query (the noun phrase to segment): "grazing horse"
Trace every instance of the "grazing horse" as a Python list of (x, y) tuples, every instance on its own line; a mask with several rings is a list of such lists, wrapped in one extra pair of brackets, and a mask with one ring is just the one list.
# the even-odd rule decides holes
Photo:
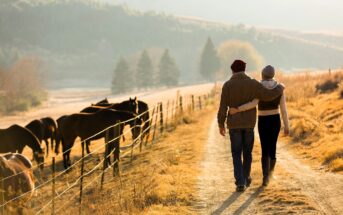
[(50, 117), (46, 117), (39, 120), (34, 120), (25, 126), (28, 129), (37, 137), (40, 143), (42, 143), (42, 141), (44, 141), (46, 145), (46, 156), (50, 155), (49, 154), (49, 146), (48, 139), (50, 139), (51, 148), (53, 149), (53, 145), (56, 133), (56, 125), (55, 121), (51, 118)]
[[(33, 175), (32, 164), (29, 159), (24, 156), (20, 154), (15, 153), (12, 153), (0, 156), (0, 179), (1, 181), (0, 186), (3, 186), (2, 189), (4, 193), (3, 197), (3, 201), (8, 201), (22, 195), (24, 195), (13, 202), (14, 203), (13, 207), (8, 207), (4, 208), (10, 213), (17, 214), (23, 214), (22, 210), (25, 203), (31, 199), (34, 193), (35, 189), (34, 177)], [(17, 212), (9, 211), (12, 209), (17, 209)], [(12, 206), (11, 204), (7, 206)]]
[(91, 106), (96, 106), (100, 105), (109, 104), (109, 102), (107, 98), (104, 99), (94, 104), (91, 104)]
[[(144, 137), (150, 130), (150, 123), (151, 125), (149, 110), (148, 104), (140, 100), (137, 100), (137, 97), (131, 98), (130, 96), (129, 100), (125, 101), (119, 104), (131, 104), (131, 107), (135, 108), (133, 109), (135, 110), (125, 109), (125, 110), (133, 112), (137, 114), (141, 117), (144, 124), (142, 130), (145, 131), (143, 135)], [(112, 107), (113, 109), (122, 110), (121, 107), (116, 106), (116, 104), (110, 103), (106, 103), (107, 99), (107, 98), (103, 100), (90, 107), (86, 108), (82, 111), (80, 112), (94, 112), (98, 110), (99, 106), (104, 107)]]
[[(56, 149), (58, 148), (60, 142), (62, 142), (63, 154), (64, 167), (67, 168), (71, 165), (70, 160), (70, 151), (74, 144), (76, 138), (80, 137), (82, 144), (82, 151), (84, 151), (84, 141), (88, 146), (90, 141), (99, 139), (105, 137), (105, 132), (102, 132), (105, 129), (117, 123), (117, 121), (123, 122), (125, 121), (124, 125), (129, 124), (132, 130), (132, 134), (134, 139), (138, 137), (140, 133), (140, 127), (135, 125), (141, 125), (141, 119), (136, 117), (136, 115), (130, 112), (124, 111), (116, 111), (109, 109), (102, 109), (94, 113), (78, 113), (62, 117), (57, 120), (58, 128), (58, 141), (56, 141)], [(88, 138), (100, 132), (102, 133), (90, 138)], [(58, 150), (54, 152), (58, 154)], [(120, 130), (122, 131), (122, 127)]]
[[(127, 111), (136, 114), (138, 113), (138, 105), (137, 98), (131, 99), (124, 101), (120, 103), (108, 103), (108, 101), (109, 100), (105, 99), (97, 103), (95, 103), (99, 105), (94, 105), (87, 107), (82, 110), (81, 109), (81, 113), (94, 113), (102, 109), (108, 109), (122, 111)], [(89, 154), (89, 146), (88, 144), (86, 145), (87, 151)], [(125, 141), (125, 137), (123, 135), (123, 141)], [(124, 127), (121, 128), (124, 129)], [(107, 104), (106, 102), (107, 100)]]
[(35, 161), (39, 164), (41, 168), (43, 168), (44, 160), (44, 153), (36, 136), (29, 130), (28, 129), (15, 124), (10, 127), (6, 129), (0, 129), (0, 153), (6, 153), (11, 152), (13, 153), (17, 152), (21, 154), (25, 146), (27, 146), (31, 148), (33, 152), (33, 156)]
[(49, 153), (48, 140), (49, 138), (50, 140), (51, 150), (53, 150), (54, 146), (54, 142), (56, 138), (56, 134), (57, 128), (56, 122), (50, 117), (44, 117), (46, 118), (42, 118), (41, 120), (43, 124), (44, 133), (43, 138), (44, 142), (46, 143), (47, 149), (47, 157)]

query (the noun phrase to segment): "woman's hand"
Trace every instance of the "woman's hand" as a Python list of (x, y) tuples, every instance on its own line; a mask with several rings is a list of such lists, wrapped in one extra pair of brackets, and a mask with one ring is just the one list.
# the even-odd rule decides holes
[(233, 115), (239, 112), (239, 109), (237, 108), (230, 108), (229, 110), (229, 114), (232, 115)]
[(289, 136), (290, 133), (289, 129), (285, 128), (284, 129), (284, 134), (285, 136)]

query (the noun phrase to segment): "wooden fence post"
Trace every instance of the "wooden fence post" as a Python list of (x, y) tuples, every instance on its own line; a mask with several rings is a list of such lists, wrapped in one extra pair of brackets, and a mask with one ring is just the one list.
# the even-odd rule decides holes
[(195, 106), (194, 95), (191, 95), (192, 105), (192, 111), (194, 111), (195, 110)]
[(55, 213), (55, 157), (52, 157), (52, 209), (51, 214), (54, 215)]
[[(83, 180), (84, 164), (84, 150), (82, 150), (81, 166), (80, 177), (80, 188), (79, 203), (79, 214), (81, 214), (82, 208), (82, 200), (83, 184)], [(86, 145), (86, 143), (84, 140), (83, 144)]]
[(171, 122), (174, 123), (175, 119), (174, 120), (175, 114), (174, 115), (175, 111), (175, 102), (173, 99), (172, 103), (171, 114)]
[(168, 122), (169, 108), (169, 100), (167, 102), (166, 111), (165, 126), (167, 130), (168, 128)]
[(160, 133), (162, 134), (164, 130), (164, 129), (163, 120), (164, 122), (163, 115), (163, 104), (161, 101), (160, 106)]
[(155, 122), (154, 129), (153, 133), (152, 142), (154, 142), (156, 131), (157, 126), (158, 122), (157, 122), (159, 110), (159, 105), (156, 106), (155, 118)]
[(104, 157), (103, 166), (101, 178), (101, 185), (100, 189), (102, 190), (103, 187), (104, 177), (105, 170), (108, 164), (107, 161), (107, 156), (111, 156), (107, 154), (109, 154), (109, 145), (108, 147), (109, 141), (109, 130), (106, 130), (105, 135), (105, 144)]
[(199, 108), (201, 111), (202, 107), (201, 96), (198, 97), (199, 104)]
[[(113, 134), (114, 133), (113, 137), (116, 138), (113, 142), (114, 150), (114, 156), (115, 158), (113, 162), (115, 162), (113, 166), (113, 176), (120, 175), (120, 171), (119, 167), (120, 163), (120, 140), (122, 135), (121, 132), (121, 123), (118, 119), (116, 122), (116, 126), (113, 128), (114, 130)], [(110, 154), (113, 150), (113, 149), (111, 149)], [(122, 126), (124, 126), (123, 124)]]
[[(140, 146), (140, 153), (142, 151), (143, 137), (143, 133), (141, 133), (145, 131), (143, 131), (143, 127), (141, 125), (140, 130), (139, 138), (140, 144), (139, 142)], [(136, 126), (136, 123), (135, 124)]]
[(155, 113), (155, 108), (154, 106), (152, 113), (152, 114), (149, 120), (149, 127), (147, 128), (148, 130), (144, 132), (147, 132), (146, 136), (145, 145), (145, 147), (148, 143), (150, 136), (150, 131), (153, 121), (153, 117)]
[(180, 115), (181, 114), (183, 113), (183, 99), (181, 95), (179, 99)]

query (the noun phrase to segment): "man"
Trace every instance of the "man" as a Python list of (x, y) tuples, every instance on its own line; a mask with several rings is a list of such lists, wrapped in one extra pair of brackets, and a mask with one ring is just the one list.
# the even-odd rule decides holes
[[(226, 131), (224, 123), (227, 119), (227, 126), (229, 130), (231, 145), (231, 149), (233, 161), (235, 182), (237, 191), (240, 192), (244, 191), (246, 187), (249, 187), (251, 180), (250, 174), (252, 158), (252, 152), (254, 141), (254, 129), (256, 122), (256, 108), (233, 115), (228, 115), (228, 107), (235, 108), (256, 98), (262, 101), (270, 101), (280, 96), (283, 92), (284, 87), (280, 85), (271, 90), (267, 89), (259, 82), (245, 74), (246, 63), (241, 60), (235, 60), (231, 66), (231, 69), (233, 73), (231, 78), (223, 85), (219, 110), (218, 111), (218, 123), (221, 136), (225, 136)], [(242, 160), (242, 152), (243, 154), (243, 163)]]

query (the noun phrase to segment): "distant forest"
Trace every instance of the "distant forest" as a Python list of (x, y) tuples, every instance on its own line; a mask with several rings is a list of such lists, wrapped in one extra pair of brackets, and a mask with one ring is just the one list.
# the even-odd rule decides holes
[[(49, 3), (27, 3), (28, 1), (18, 3), (13, 0), (0, 0), (0, 64), (4, 66), (11, 65), (19, 58), (25, 56), (35, 56), (45, 63), (45, 67), (50, 71), (48, 87), (82, 87), (86, 86), (99, 87), (110, 87), (116, 64), (123, 55), (127, 59), (129, 67), (135, 68), (143, 50), (147, 50), (152, 63), (156, 68), (165, 48), (168, 49), (174, 58), (180, 73), (179, 83), (184, 84), (205, 81), (199, 70), (201, 53), (209, 36), (212, 40), (215, 47), (228, 40), (239, 40), (250, 43), (261, 55), (265, 63), (272, 64), (279, 68), (286, 70), (301, 68), (309, 68), (324, 69), (342, 67), (343, 49), (321, 44), (322, 38), (320, 34), (315, 40), (311, 35), (302, 40), (299, 34), (292, 34), (286, 37), (287, 32), (276, 32), (266, 31), (240, 25), (227, 25), (183, 18), (153, 13), (140, 13), (121, 6), (105, 5), (85, 3), (78, 1), (49, 1)], [(342, 41), (339, 37), (330, 41)]]

